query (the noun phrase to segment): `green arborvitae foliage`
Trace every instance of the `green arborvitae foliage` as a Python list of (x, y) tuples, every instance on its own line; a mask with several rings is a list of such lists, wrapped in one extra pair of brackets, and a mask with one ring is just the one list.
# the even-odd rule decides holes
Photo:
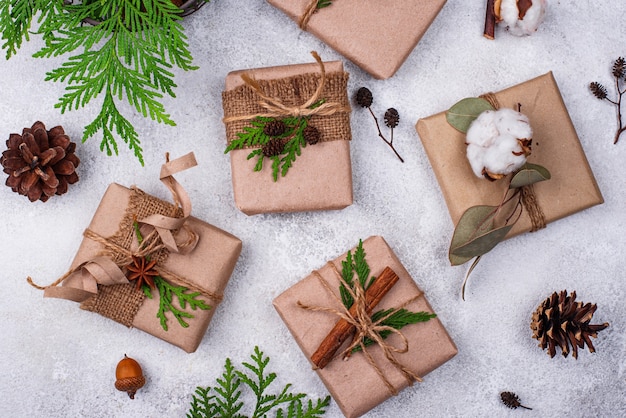
[[(366, 290), (375, 282), (376, 277), (370, 275), (371, 270), (365, 258), (366, 254), (363, 248), (363, 242), (359, 239), (359, 243), (355, 249), (354, 256), (351, 251), (347, 252), (346, 258), (342, 263), (342, 278), (353, 291), (355, 287), (354, 278), (355, 273), (361, 286)], [(380, 324), (382, 326), (388, 326), (398, 330), (407, 325), (421, 322), (425, 322), (437, 316), (435, 314), (422, 311), (418, 312), (413, 312), (403, 309), (392, 309), (376, 311), (371, 317), (373, 323), (383, 319)], [(353, 297), (342, 283), (340, 286), (340, 295), (345, 308), (349, 310), (354, 302)], [(383, 330), (378, 334), (384, 339), (388, 337), (392, 332), (388, 330)], [(367, 347), (375, 342), (368, 337), (364, 337), (362, 342)], [(361, 350), (361, 346), (357, 346), (351, 351), (355, 352)]]
[[(168, 0), (86, 0), (65, 4), (64, 0), (7, 0), (0, 7), (0, 29), (2, 33), (3, 47), (7, 52), (7, 58), (14, 55), (24, 40), (28, 40), (32, 21), (37, 14), (39, 26), (36, 33), (45, 39), (45, 46), (33, 56), (41, 58), (68, 56), (67, 60), (59, 67), (47, 73), (46, 80), (67, 83), (66, 92), (55, 106), (63, 112), (78, 109), (85, 106), (98, 96), (102, 97), (102, 109), (93, 121), (84, 128), (83, 141), (102, 132), (100, 149), (109, 155), (118, 154), (117, 138), (122, 138), (143, 166), (143, 156), (138, 133), (128, 119), (123, 116), (117, 103), (125, 100), (140, 114), (158, 122), (174, 126), (174, 122), (160, 101), (166, 94), (174, 98), (174, 75), (170, 70), (175, 66), (183, 70), (194, 70), (186, 36), (180, 23), (181, 10)], [(84, 18), (100, 21), (97, 25), (83, 24)]]
[[(242, 362), (242, 369), (236, 369), (230, 359), (226, 359), (225, 370), (221, 377), (216, 379), (215, 387), (197, 388), (191, 402), (190, 409), (187, 413), (188, 418), (230, 417), (255, 418), (270, 416), (271, 412), (275, 417), (301, 418), (313, 418), (323, 416), (330, 402), (330, 396), (314, 401), (310, 399), (305, 401), (306, 395), (302, 393), (294, 393), (290, 391), (291, 385), (287, 384), (279, 393), (267, 394), (268, 389), (277, 376), (275, 373), (266, 371), (270, 358), (263, 353), (259, 348), (255, 347), (254, 352), (251, 356), (252, 362)], [(250, 415), (244, 415), (242, 410), (246, 406), (241, 399), (242, 389), (246, 386), (253, 392), (256, 398), (254, 409)]]
[[(181, 327), (186, 328), (190, 326), (183, 318), (194, 318), (192, 314), (186, 311), (187, 303), (192, 310), (200, 309), (201, 310), (208, 310), (212, 307), (206, 304), (204, 300), (197, 298), (202, 294), (199, 292), (193, 292), (189, 293), (188, 288), (181, 286), (172, 285), (160, 276), (155, 276), (154, 280), (156, 288), (159, 294), (159, 309), (156, 316), (159, 318), (162, 328), (166, 331), (168, 330), (166, 312), (171, 312), (177, 320)], [(152, 298), (150, 287), (143, 284), (142, 289), (147, 297)], [(173, 304), (174, 296), (178, 301), (179, 309)]]
[(327, 7), (331, 5), (333, 0), (318, 0), (317, 5), (317, 9), (321, 9)]

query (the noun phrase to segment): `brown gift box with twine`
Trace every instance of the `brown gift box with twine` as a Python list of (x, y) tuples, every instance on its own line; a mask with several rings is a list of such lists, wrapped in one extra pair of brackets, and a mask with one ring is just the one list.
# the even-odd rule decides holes
[[(355, 353), (346, 361), (336, 358), (323, 368), (316, 371), (345, 416), (350, 418), (360, 416), (408, 386), (413, 383), (386, 358), (379, 346), (373, 345), (366, 350), (372, 357), (374, 364), (370, 363), (362, 352)], [(311, 357), (339, 318), (335, 313), (314, 311), (304, 308), (302, 304), (340, 310), (342, 303), (338, 300), (340, 280), (330, 263), (341, 271), (341, 261), (345, 260), (347, 254), (343, 254), (285, 291), (274, 300), (273, 304), (307, 359)], [(439, 319), (435, 317), (426, 322), (408, 325), (400, 330), (408, 342), (408, 351), (404, 353), (392, 353), (396, 361), (421, 378), (457, 355), (457, 348)], [(404, 307), (415, 312), (423, 311), (433, 313), (432, 308), (424, 295), (383, 238), (379, 236), (373, 236), (362, 242), (372, 276), (378, 277), (386, 267), (390, 267), (398, 276), (398, 280), (373, 310)], [(384, 341), (395, 347), (402, 347), (401, 336), (393, 334)], [(328, 291), (333, 291), (338, 297), (334, 297)], [(384, 377), (378, 375), (377, 367)], [(325, 280), (327, 287), (320, 281)], [(416, 385), (428, 383), (425, 381)], [(394, 390), (388, 387), (388, 382)]]
[[(182, 208), (149, 195), (134, 187), (130, 189), (114, 183), (108, 187), (87, 229), (83, 240), (67, 274), (60, 282), (44, 288), (44, 296), (68, 299), (81, 303), (80, 308), (98, 313), (129, 327), (134, 327), (175, 345), (190, 353), (197, 349), (220, 302), (225, 288), (241, 251), (242, 245), (240, 240), (227, 232), (189, 215), (190, 203), (188, 196), (171, 175), (196, 164), (192, 153), (163, 166), (161, 173), (162, 182), (171, 184), (175, 201), (182, 200)], [(163, 329), (157, 316), (159, 305), (159, 292), (152, 289), (152, 298), (146, 298), (142, 290), (135, 289), (135, 283), (129, 283), (124, 273), (130, 254), (145, 254), (157, 261), (156, 269), (164, 279), (175, 285), (187, 287), (189, 291), (200, 292), (199, 298), (211, 307), (207, 310), (185, 308), (194, 318), (184, 318), (189, 327), (182, 327), (170, 312), (166, 312), (168, 331)], [(136, 219), (146, 242), (156, 236), (150, 249), (139, 249), (134, 224)], [(153, 231), (160, 228), (166, 230), (171, 227), (175, 243), (167, 243), (178, 248), (163, 248), (162, 241), (169, 241)], [(175, 298), (173, 304), (180, 310), (180, 305)]]
[[(553, 75), (549, 72), (538, 77), (494, 94), (499, 106), (515, 109), (521, 103), (521, 112), (529, 118), (533, 133), (532, 153), (527, 162), (544, 166), (551, 173), (551, 179), (533, 185), (537, 206), (543, 216), (541, 226), (603, 202), (603, 198), (587, 160)], [(491, 182), (474, 176), (466, 157), (465, 135), (447, 123), (445, 111), (418, 121), (416, 128), (442, 191), (453, 222), (457, 224), (465, 210), (474, 205), (499, 205), (508, 183), (504, 181)], [(512, 228), (507, 237), (537, 229), (525, 209), (519, 220)]]
[[(318, 210), (341, 209), (352, 204), (353, 200), (350, 149), (351, 132), (350, 127), (350, 105), (346, 90), (348, 74), (343, 71), (343, 64), (337, 61), (316, 64), (304, 64), (263, 68), (230, 72), (227, 76), (223, 96), (224, 119), (228, 144), (234, 140), (256, 115), (268, 114), (268, 110), (260, 104), (264, 101), (242, 78), (248, 76), (256, 81), (264, 94), (286, 107), (293, 107), (296, 112), (303, 111), (299, 107), (314, 97), (323, 78), (324, 83), (318, 98), (326, 100), (324, 106), (335, 106), (330, 115), (314, 114), (310, 117), (310, 124), (318, 129), (321, 135), (320, 143), (305, 146), (285, 176), (279, 175), (277, 181), (272, 180), (271, 165), (266, 159), (262, 172), (254, 172), (255, 159), (248, 159), (251, 149), (237, 149), (230, 151), (233, 189), (236, 206), (247, 215), (274, 212), (288, 212)], [(319, 70), (322, 64), (325, 70), (324, 78)]]
[(416, 46), (445, 4), (447, 0), (424, 0), (418, 1), (396, 0), (333, 0), (330, 6), (316, 10), (317, 0), (266, 0), (272, 5), (281, 10), (302, 28), (317, 37), (377, 79), (385, 79), (393, 76)]

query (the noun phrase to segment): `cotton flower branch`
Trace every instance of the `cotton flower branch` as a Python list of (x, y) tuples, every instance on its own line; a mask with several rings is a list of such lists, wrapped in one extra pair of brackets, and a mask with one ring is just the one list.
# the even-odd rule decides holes
[(489, 39), (494, 39), (495, 35), (495, 25), (500, 23), (506, 26), (507, 30), (512, 34), (516, 36), (523, 36), (530, 35), (535, 32), (544, 19), (546, 7), (546, 0), (487, 0), (486, 15), (485, 19), (484, 36)]
[(595, 82), (590, 83), (589, 87), (593, 95), (601, 100), (606, 100), (616, 106), (617, 110), (617, 116), (618, 126), (614, 140), (614, 144), (617, 143), (622, 133), (626, 131), (626, 127), (622, 119), (621, 107), (623, 95), (626, 93), (626, 60), (622, 57), (620, 57), (613, 63), (612, 74), (615, 80), (615, 89), (617, 93), (617, 97), (614, 101), (608, 97), (607, 89), (602, 84)]
[(356, 101), (358, 105), (368, 109), (375, 122), (379, 137), (391, 148), (403, 164), (405, 162), (393, 145), (393, 140), (394, 128), (399, 124), (399, 112), (394, 108), (388, 108), (384, 116), (385, 125), (390, 128), (390, 138), (389, 140), (382, 134), (378, 120), (371, 108), (373, 97), (371, 91), (365, 87), (361, 87), (356, 94)]

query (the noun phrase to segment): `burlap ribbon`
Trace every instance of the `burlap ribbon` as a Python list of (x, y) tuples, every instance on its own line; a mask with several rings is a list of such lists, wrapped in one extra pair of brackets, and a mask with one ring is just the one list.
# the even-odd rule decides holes
[[(245, 84), (235, 89), (223, 92), (224, 122), (229, 143), (237, 137), (237, 133), (241, 132), (248, 122), (258, 117), (273, 118), (296, 117), (309, 117), (322, 134), (321, 141), (350, 140), (349, 117), (351, 109), (346, 93), (348, 74), (344, 72), (335, 72), (328, 74), (320, 57), (316, 52), (311, 52), (319, 66), (319, 73), (313, 73), (273, 80), (257, 80), (246, 73), (240, 75)], [(321, 102), (318, 106), (312, 106)]]
[[(406, 353), (409, 348), (408, 340), (401, 331), (389, 326), (381, 325), (385, 320), (423, 295), (421, 291), (398, 307), (393, 309), (386, 315), (376, 321), (372, 321), (371, 315), (367, 313), (365, 290), (358, 279), (353, 282), (354, 289), (346, 283), (338, 269), (332, 262), (328, 262), (340, 283), (344, 286), (354, 300), (353, 305), (357, 307), (356, 312), (353, 316), (332, 289), (328, 283), (317, 270), (313, 272), (327, 292), (334, 298), (340, 309), (336, 309), (331, 307), (313, 306), (306, 305), (298, 301), (300, 307), (307, 310), (331, 313), (345, 320), (356, 328), (355, 336), (351, 344), (336, 356), (346, 358), (356, 346), (360, 347), (369, 364), (376, 372), (390, 392), (394, 396), (398, 394), (397, 389), (392, 385), (367, 349), (362, 340), (366, 337), (370, 338), (375, 344), (379, 346), (388, 362), (402, 373), (410, 385), (415, 381), (423, 381), (420, 377), (403, 365), (394, 357), (394, 353)], [(379, 334), (384, 331), (388, 331), (399, 336), (403, 345), (399, 348), (389, 343)]]
[[(178, 285), (184, 286), (218, 302), (221, 300), (221, 295), (217, 295), (200, 288), (189, 281), (164, 268), (162, 264), (170, 252), (188, 253), (194, 249), (198, 241), (198, 235), (185, 224), (191, 213), (191, 201), (185, 190), (174, 178), (174, 174), (197, 165), (193, 152), (175, 160), (166, 162), (161, 168), (160, 179), (170, 191), (174, 201), (173, 205), (147, 195), (138, 189), (132, 188), (128, 206), (117, 233), (110, 237), (104, 237), (89, 229), (84, 231), (84, 236), (101, 244), (103, 249), (99, 255), (70, 270), (50, 285), (44, 287), (35, 284), (30, 277), (26, 280), (33, 286), (44, 291), (44, 297), (60, 298), (84, 303), (83, 308), (95, 311), (129, 326), (143, 299), (143, 292), (134, 290), (130, 285), (122, 269), (132, 261), (132, 257), (149, 257), (158, 261), (156, 269), (163, 278)], [(141, 234), (144, 238), (141, 244), (138, 243), (134, 229), (135, 220), (140, 227)]]
[[(527, 212), (531, 222), (531, 228), (530, 232), (534, 232), (538, 230), (546, 227), (546, 222), (544, 213), (540, 206), (537, 198), (535, 194), (533, 184), (521, 187), (521, 200), (523, 205)], [(494, 109), (498, 110), (501, 106), (495, 94), (493, 93), (487, 93), (480, 96), (479, 97), (489, 102)]]

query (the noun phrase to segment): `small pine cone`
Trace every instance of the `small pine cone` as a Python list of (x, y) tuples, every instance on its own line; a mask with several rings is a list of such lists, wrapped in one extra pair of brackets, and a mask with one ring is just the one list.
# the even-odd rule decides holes
[(589, 87), (594, 96), (601, 100), (607, 98), (607, 91), (605, 87), (601, 84), (597, 82), (594, 82), (590, 83)]
[(76, 144), (71, 141), (60, 125), (47, 130), (42, 122), (37, 121), (31, 128), (24, 128), (21, 135), (13, 133), (6, 142), (8, 149), (3, 152), (0, 160), (4, 173), (9, 175), (5, 184), (15, 192), (28, 197), (30, 201), (40, 200), (44, 202), (54, 195), (61, 195), (67, 192), (69, 184), (75, 184), (79, 179), (75, 170), (81, 161), (75, 154)]
[(272, 138), (262, 147), (262, 151), (265, 157), (271, 157), (279, 155), (283, 152), (285, 144), (283, 138)]
[(321, 136), (319, 130), (313, 126), (309, 125), (303, 130), (303, 136), (307, 143), (307, 144), (314, 145), (319, 142)]
[(608, 323), (593, 325), (590, 322), (597, 308), (596, 304), (576, 302), (576, 292), (572, 292), (569, 296), (565, 290), (558, 294), (555, 292), (541, 303), (533, 314), (530, 327), (533, 331), (533, 337), (539, 341), (539, 346), (543, 349), (548, 348), (548, 354), (553, 358), (556, 353), (556, 346), (561, 347), (563, 357), (568, 357), (571, 345), (573, 358), (578, 358), (578, 348), (584, 348), (585, 343), (592, 354), (595, 350), (590, 337), (596, 338), (598, 332), (608, 327)]
[(626, 61), (623, 57), (619, 57), (614, 63), (612, 71), (614, 77), (619, 78), (617, 79), (624, 77), (626, 74)]
[(532, 408), (527, 407), (523, 405), (521, 405), (519, 398), (515, 393), (511, 392), (502, 392), (500, 395), (502, 401), (507, 407), (512, 409), (516, 409), (520, 407), (531, 410)]
[(357, 92), (356, 97), (356, 103), (362, 107), (366, 107), (366, 108), (371, 106), (373, 101), (373, 97), (371, 91), (365, 87), (361, 87)]
[(284, 122), (280, 120), (271, 120), (266, 123), (263, 129), (264, 134), (271, 137), (276, 137), (284, 134), (286, 130), (286, 126)]
[(388, 108), (384, 115), (384, 119), (386, 126), (393, 129), (394, 128), (398, 125), (400, 117), (399, 116), (398, 111), (394, 108)]

